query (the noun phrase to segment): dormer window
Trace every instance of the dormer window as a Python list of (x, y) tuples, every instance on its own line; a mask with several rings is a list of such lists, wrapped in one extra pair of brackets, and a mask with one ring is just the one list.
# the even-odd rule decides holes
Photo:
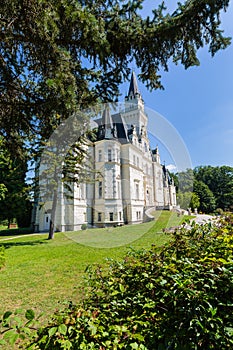
[(108, 161), (111, 162), (112, 160), (112, 150), (110, 149), (108, 149)]
[(98, 153), (98, 161), (101, 162), (102, 160), (102, 150), (99, 150)]

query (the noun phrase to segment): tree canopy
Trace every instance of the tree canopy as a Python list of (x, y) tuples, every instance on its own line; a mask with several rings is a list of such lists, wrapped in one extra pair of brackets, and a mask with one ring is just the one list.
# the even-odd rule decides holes
[(201, 181), (194, 180), (194, 193), (198, 196), (200, 200), (200, 204), (199, 209), (200, 211), (205, 213), (209, 213), (213, 212), (216, 208), (216, 201), (214, 195), (207, 185)]
[(209, 213), (215, 211), (215, 209), (228, 210), (232, 210), (233, 206), (233, 168), (229, 166), (217, 166), (215, 167), (207, 165), (209, 166), (197, 166), (194, 170), (188, 169), (184, 172), (172, 175), (175, 181), (178, 192), (177, 196), (178, 202), (182, 208), (186, 209), (190, 206), (193, 211), (196, 208), (203, 212)]
[(1, 4), (1, 16), (0, 73), (1, 77), (0, 92), (0, 131), (15, 148), (18, 138), (39, 133), (47, 138), (61, 118), (65, 119), (78, 108), (88, 106), (98, 101), (112, 101), (118, 97), (118, 86), (129, 76), (129, 63), (133, 61), (141, 71), (139, 77), (149, 89), (161, 88), (160, 70), (168, 70), (168, 63), (171, 59), (176, 63), (181, 63), (185, 68), (200, 64), (196, 54), (200, 47), (207, 45), (211, 55), (228, 46), (231, 39), (224, 37), (220, 24), (220, 12), (227, 9), (230, 0), (190, 0), (177, 4), (177, 9), (172, 13), (167, 12), (164, 2), (154, 8), (152, 17), (143, 18), (139, 13), (144, 1), (102, 0), (50, 0), (3, 0)]
[[(3, 0), (1, 4), (0, 55), (0, 134), (4, 137), (6, 146), (11, 154), (21, 151), (26, 144), (30, 150), (34, 150), (34, 143), (41, 145), (48, 140), (55, 129), (66, 119), (77, 112), (98, 102), (105, 102), (117, 100), (119, 95), (119, 84), (128, 78), (132, 61), (140, 70), (139, 78), (150, 89), (162, 88), (160, 72), (168, 69), (168, 64), (171, 60), (176, 64), (180, 63), (186, 68), (199, 64), (197, 53), (200, 48), (207, 45), (211, 56), (230, 45), (230, 39), (224, 36), (221, 27), (220, 14), (229, 4), (229, 0), (189, 0), (178, 3), (176, 10), (171, 13), (167, 10), (164, 1), (156, 5), (150, 16), (144, 18), (140, 11), (144, 3), (143, 0), (38, 0)], [(5, 196), (3, 186), (0, 193)], [(37, 150), (41, 155), (41, 146)]]
[(229, 166), (222, 166), (218, 167), (208, 166), (201, 166), (194, 169), (195, 178), (199, 181), (201, 181), (206, 184), (213, 194), (215, 196), (217, 208), (226, 209), (233, 209), (233, 168)]
[(28, 186), (25, 182), (27, 167), (27, 159), (23, 160), (17, 157), (12, 158), (10, 152), (8, 152), (5, 146), (4, 142), (0, 137), (0, 206), (0, 220), (7, 220), (9, 226), (11, 222), (15, 219), (20, 227), (25, 227), (30, 225), (31, 213), (31, 205), (29, 199), (29, 190)]

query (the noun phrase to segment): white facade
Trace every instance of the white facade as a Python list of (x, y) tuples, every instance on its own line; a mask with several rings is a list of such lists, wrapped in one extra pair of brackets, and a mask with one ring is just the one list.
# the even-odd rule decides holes
[[(125, 99), (125, 110), (112, 116), (110, 110), (106, 108), (101, 119), (97, 120), (98, 128), (96, 141), (91, 144), (89, 151), (90, 155), (94, 160), (94, 174), (92, 182), (73, 185), (73, 198), (67, 199), (61, 184), (58, 193), (58, 202), (55, 226), (58, 231), (79, 230), (83, 224), (96, 227), (102, 227), (127, 224), (140, 223), (147, 220), (146, 210), (150, 208), (159, 209), (173, 209), (176, 205), (176, 192), (174, 184), (170, 178), (165, 166), (161, 165), (158, 148), (151, 150), (147, 133), (147, 116), (144, 111), (144, 103), (137, 86), (136, 78), (133, 72), (131, 79), (128, 95)], [(52, 205), (49, 201), (42, 208), (36, 207), (35, 228), (38, 232), (48, 230)]]

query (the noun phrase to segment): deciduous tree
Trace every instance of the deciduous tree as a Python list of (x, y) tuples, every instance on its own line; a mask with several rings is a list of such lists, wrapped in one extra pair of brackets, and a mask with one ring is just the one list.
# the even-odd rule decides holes
[(26, 173), (27, 169), (27, 164), (26, 159), (24, 160), (17, 158), (12, 159), (11, 155), (7, 149), (6, 149), (4, 141), (0, 138), (0, 181), (1, 187), (4, 191), (2, 197), (0, 201), (0, 220), (8, 220), (8, 227), (14, 218), (15, 218), (20, 226), (26, 226), (30, 224), (30, 202), (28, 198), (28, 186), (25, 182)]
[(216, 201), (213, 193), (206, 184), (201, 181), (194, 180), (194, 192), (196, 193), (200, 200), (200, 204), (199, 208), (201, 212), (205, 213), (209, 213), (213, 212), (216, 207)]
[[(3, 0), (1, 4), (0, 55), (0, 133), (6, 140), (10, 151), (15, 153), (15, 149), (19, 148), (26, 142), (37, 141), (40, 146), (42, 141), (47, 141), (58, 125), (79, 110), (99, 102), (113, 101), (118, 98), (119, 84), (129, 77), (129, 63), (133, 61), (140, 70), (139, 78), (149, 89), (162, 88), (160, 70), (168, 71), (168, 62), (180, 63), (186, 68), (199, 64), (197, 50), (207, 44), (211, 55), (228, 46), (230, 42), (229, 38), (224, 37), (220, 21), (220, 12), (227, 9), (230, 0), (189, 0), (177, 4), (177, 9), (172, 13), (167, 12), (164, 1), (154, 9), (151, 17), (143, 18), (140, 12), (144, 0), (93, 0)], [(40, 147), (36, 150), (41, 152)]]
[(229, 166), (220, 166), (215, 167), (211, 166), (201, 166), (194, 169), (195, 177), (197, 180), (201, 181), (206, 184), (213, 193), (215, 197), (216, 201), (216, 206), (221, 209), (226, 210), (232, 209), (233, 203), (233, 168)]
[(176, 63), (181, 63), (185, 68), (200, 64), (196, 53), (201, 46), (208, 45), (211, 56), (231, 43), (229, 38), (224, 37), (220, 25), (220, 12), (227, 9), (230, 0), (191, 0), (178, 3), (177, 8), (172, 14), (165, 10), (165, 1), (155, 7), (151, 17), (143, 18), (140, 13), (140, 9), (143, 5), (143, 0), (132, 1), (114, 0), (50, 0), (3, 0), (1, 4), (0, 55), (0, 73), (1, 77), (0, 92), (0, 131), (7, 139), (9, 144), (15, 147), (18, 136), (34, 134), (39, 133), (48, 139), (56, 122), (56, 112), (65, 119), (78, 108), (88, 106), (97, 101), (109, 101), (117, 98), (119, 84), (129, 76), (129, 64), (132, 60), (141, 71), (139, 77), (150, 89), (161, 88), (160, 70), (168, 70), (168, 62), (172, 60)]

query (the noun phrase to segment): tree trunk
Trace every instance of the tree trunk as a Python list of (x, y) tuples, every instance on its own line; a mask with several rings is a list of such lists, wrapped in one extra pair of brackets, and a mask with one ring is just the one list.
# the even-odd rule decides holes
[(48, 239), (52, 239), (54, 238), (55, 224), (55, 220), (57, 204), (57, 190), (58, 189), (54, 190), (53, 199), (51, 215), (50, 224)]

